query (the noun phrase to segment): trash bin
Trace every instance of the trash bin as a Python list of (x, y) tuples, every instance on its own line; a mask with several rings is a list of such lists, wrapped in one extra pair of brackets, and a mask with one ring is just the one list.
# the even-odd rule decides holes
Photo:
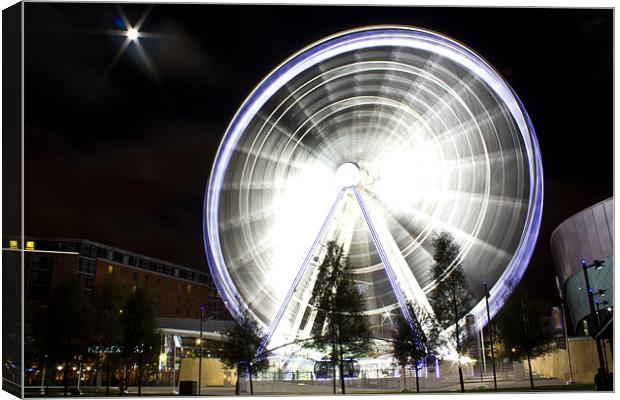
[(185, 380), (179, 382), (179, 395), (197, 395), (198, 393), (198, 382), (196, 381), (191, 381)]

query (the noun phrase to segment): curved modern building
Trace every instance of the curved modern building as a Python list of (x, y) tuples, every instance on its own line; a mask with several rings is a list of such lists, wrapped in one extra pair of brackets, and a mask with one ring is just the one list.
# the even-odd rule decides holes
[(577, 334), (588, 334), (588, 327), (585, 319), (590, 313), (584, 273), (582, 266), (582, 259), (589, 265), (595, 260), (603, 261), (602, 266), (598, 268), (593, 267), (587, 269), (588, 277), (593, 294), (595, 307), (599, 313), (599, 317), (602, 323), (609, 322), (613, 308), (613, 284), (614, 202), (614, 198), (609, 198), (578, 213), (563, 222), (553, 233), (551, 237), (551, 248), (556, 269), (561, 283), (572, 324)]

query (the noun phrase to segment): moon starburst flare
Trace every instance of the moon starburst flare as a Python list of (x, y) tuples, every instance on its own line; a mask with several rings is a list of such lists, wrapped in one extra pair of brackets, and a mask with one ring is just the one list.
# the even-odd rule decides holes
[(307, 304), (326, 240), (336, 240), (343, 244), (350, 260), (353, 276), (366, 296), (369, 317), (379, 337), (385, 314), (402, 307), (405, 300), (426, 306), (426, 297), (436, 283), (431, 278), (433, 234), (450, 231), (462, 247), (459, 257), (477, 302), (471, 311), (480, 322), (483, 318), (482, 281), (495, 283), (490, 291), (493, 315), (525, 272), (537, 236), (542, 209), (542, 168), (535, 134), (527, 113), (510, 87), (484, 60), (458, 42), (438, 34), (411, 27), (368, 27), (331, 36), (296, 53), (264, 79), (244, 102), (225, 134), (213, 168), (205, 200), (204, 239), (212, 275), (233, 316), (247, 306), (267, 332), (272, 344), (306, 336), (312, 313)]

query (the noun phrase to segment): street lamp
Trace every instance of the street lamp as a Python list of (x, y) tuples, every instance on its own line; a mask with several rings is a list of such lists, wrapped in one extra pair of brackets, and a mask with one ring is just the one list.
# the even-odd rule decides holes
[(606, 375), (607, 371), (605, 365), (603, 353), (600, 341), (597, 337), (600, 327), (594, 304), (594, 294), (589, 282), (588, 269), (593, 268), (597, 271), (603, 267), (603, 262), (599, 260), (594, 260), (592, 264), (588, 265), (586, 260), (582, 258), (581, 262), (584, 275), (590, 313), (588, 320), (593, 323), (594, 329), (591, 336), (595, 339), (600, 368)]
[(45, 394), (44, 383), (46, 375), (47, 358), (48, 358), (47, 354), (44, 355), (44, 360), (42, 361), (43, 367), (41, 378), (40, 394), (43, 395)]
[(200, 396), (201, 392), (202, 370), (202, 355), (203, 343), (202, 339), (203, 335), (203, 324), (205, 308), (203, 304), (200, 308), (200, 336), (198, 340), (199, 348), (199, 368), (198, 389), (198, 393)]
[[(599, 310), (600, 312), (600, 305), (601, 303), (606, 304), (609, 302), (605, 299), (603, 299), (606, 295), (606, 290), (604, 289), (600, 289), (598, 290), (591, 295), (595, 296), (599, 296), (600, 299), (595, 299), (596, 317), (598, 325), (599, 323), (599, 328), (602, 324), (601, 317)], [(597, 333), (598, 335), (598, 330)]]
[(567, 332), (566, 325), (566, 310), (565, 306), (564, 295), (560, 281), (558, 276), (556, 276), (556, 284), (559, 296), (561, 301), (562, 313), (562, 320), (564, 339), (568, 357), (570, 378), (566, 383), (568, 385), (577, 383), (574, 381), (573, 374), (572, 361), (570, 345)]
[(490, 341), (491, 359), (492, 361), (493, 375), (494, 389), (497, 389), (496, 369), (495, 365), (494, 350), (492, 330), (490, 313), (489, 300), (490, 295), (488, 289), (487, 282), (482, 283), (484, 286), (485, 298), (487, 314), (488, 324), (489, 337)]
[(390, 319), (391, 322), (391, 316), (392, 314), (388, 311), (387, 311), (383, 314), (382, 318), (381, 327), (381, 336), (384, 337), (384, 325), (386, 320), (389, 319)]

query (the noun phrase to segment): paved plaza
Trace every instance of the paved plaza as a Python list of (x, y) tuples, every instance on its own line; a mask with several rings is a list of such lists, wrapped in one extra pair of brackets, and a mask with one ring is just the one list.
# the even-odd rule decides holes
[[(328, 395), (333, 393), (333, 381), (296, 382), (284, 381), (258, 381), (253, 383), (255, 395)], [(384, 378), (372, 383), (362, 384), (362, 382), (347, 382), (347, 394), (395, 394), (404, 393), (402, 379), (394, 378)], [(426, 379), (420, 379), (420, 391), (425, 393), (432, 392), (436, 393), (459, 392), (459, 380), (451, 379), (437, 380), (431, 385)], [(557, 379), (537, 378), (534, 381), (535, 391), (552, 390), (594, 390), (594, 386), (584, 385), (566, 386), (564, 382)], [(531, 391), (529, 379), (520, 379), (504, 378), (500, 377), (497, 382), (499, 390), (521, 392)], [(465, 384), (466, 391), (493, 390), (493, 382), (492, 377), (487, 377), (481, 383), (480, 378), (474, 379), (466, 379)], [(234, 386), (210, 387), (204, 386), (201, 391), (202, 396), (235, 396)], [(147, 386), (142, 388), (142, 396), (169, 396), (172, 392), (170, 386)], [(98, 397), (105, 396), (105, 387), (99, 387), (96, 393), (94, 387), (84, 387), (82, 397)], [(48, 388), (48, 395), (53, 397), (62, 396), (63, 387), (54, 386)], [(42, 397), (38, 387), (29, 387), (26, 393), (27, 397)], [(408, 392), (415, 392), (415, 379), (408, 378), (406, 384)], [(139, 388), (132, 386), (129, 390), (128, 396), (137, 396)], [(118, 388), (112, 387), (109, 395), (117, 397), (119, 393)], [(241, 395), (250, 395), (246, 392), (243, 387)], [(340, 383), (338, 380), (337, 385), (338, 394), (340, 392)]]

